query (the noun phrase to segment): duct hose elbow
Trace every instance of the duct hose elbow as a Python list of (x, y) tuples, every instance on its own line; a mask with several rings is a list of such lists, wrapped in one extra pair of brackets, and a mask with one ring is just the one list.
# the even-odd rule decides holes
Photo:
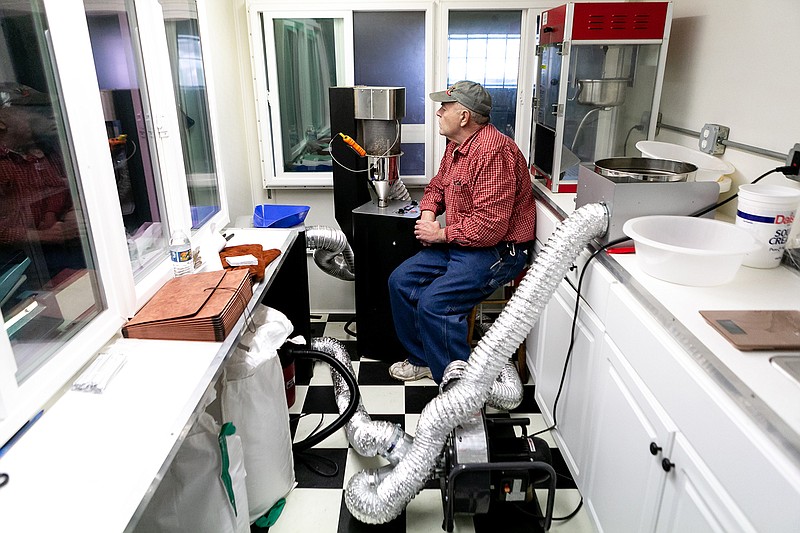
[(398, 177), (391, 187), (389, 195), (389, 198), (403, 201), (412, 200), (410, 195), (400, 177)]
[[(492, 385), (485, 403), (489, 406), (501, 410), (509, 411), (519, 406), (523, 398), (523, 385), (514, 364), (509, 361), (503, 367)], [(451, 381), (460, 379), (466, 368), (468, 362), (458, 360), (450, 363), (445, 369), (440, 387), (442, 391), (447, 389)]]
[[(403, 457), (413, 445), (413, 437), (405, 433), (400, 426), (387, 421), (372, 420), (360, 401), (354, 414), (344, 427), (349, 442), (357, 453), (363, 456), (368, 457), (379, 455), (385, 458), (393, 465), (399, 463)], [(345, 347), (341, 341), (328, 337), (312, 338), (311, 345), (312, 349), (327, 353), (347, 367), (353, 375), (352, 363)], [(350, 401), (350, 393), (346, 383), (336, 370), (332, 369), (331, 376), (333, 384), (335, 400), (340, 414), (346, 409)]]
[(308, 249), (314, 250), (314, 261), (321, 270), (334, 277), (347, 281), (354, 281), (355, 275), (354, 254), (343, 232), (333, 228), (321, 226), (308, 226), (306, 230), (306, 245)]

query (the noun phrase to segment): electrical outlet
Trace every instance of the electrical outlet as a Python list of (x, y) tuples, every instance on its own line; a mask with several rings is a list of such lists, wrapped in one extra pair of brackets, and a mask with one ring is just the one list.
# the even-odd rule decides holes
[(699, 147), (702, 152), (713, 155), (720, 155), (724, 153), (726, 148), (723, 141), (728, 139), (731, 128), (716, 124), (705, 124), (700, 133)]
[(784, 172), (785, 176), (796, 181), (800, 181), (800, 143), (796, 143), (787, 155), (786, 164), (787, 167), (792, 167), (792, 171)]

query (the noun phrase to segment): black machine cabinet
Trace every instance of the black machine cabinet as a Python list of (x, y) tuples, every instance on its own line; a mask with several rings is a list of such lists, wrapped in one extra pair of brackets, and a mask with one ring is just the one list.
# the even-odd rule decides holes
[(405, 359), (406, 354), (396, 335), (388, 296), (388, 277), (396, 267), (422, 247), (414, 236), (413, 228), (419, 213), (418, 208), (407, 211), (403, 208), (409, 205), (409, 201), (391, 200), (387, 208), (379, 208), (376, 202), (367, 203), (353, 210), (352, 215), (354, 234), (353, 246), (356, 270), (355, 291), (357, 322), (357, 349), (359, 357), (367, 357), (387, 362), (395, 362)]

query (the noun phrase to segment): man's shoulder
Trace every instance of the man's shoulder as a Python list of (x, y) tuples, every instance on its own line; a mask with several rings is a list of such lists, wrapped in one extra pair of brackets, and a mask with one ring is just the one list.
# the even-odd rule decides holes
[(492, 124), (488, 123), (479, 131), (476, 137), (486, 143), (499, 146), (516, 145), (513, 139), (499, 130)]
[(509, 154), (516, 154), (520, 151), (515, 141), (510, 137), (499, 131), (496, 127), (491, 124), (486, 124), (476, 137), (476, 144), (480, 146), (481, 153), (498, 153), (505, 152)]

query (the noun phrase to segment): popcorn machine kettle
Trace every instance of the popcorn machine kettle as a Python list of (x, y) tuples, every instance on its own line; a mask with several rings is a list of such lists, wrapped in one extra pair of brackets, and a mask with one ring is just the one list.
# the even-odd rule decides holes
[(541, 15), (537, 37), (537, 72), (531, 164), (532, 175), (545, 178), (548, 188), (555, 192), (576, 192), (579, 164), (609, 157), (631, 155), (635, 141), (655, 136), (658, 111), (672, 10), (672, 2), (571, 2), (546, 11)]

